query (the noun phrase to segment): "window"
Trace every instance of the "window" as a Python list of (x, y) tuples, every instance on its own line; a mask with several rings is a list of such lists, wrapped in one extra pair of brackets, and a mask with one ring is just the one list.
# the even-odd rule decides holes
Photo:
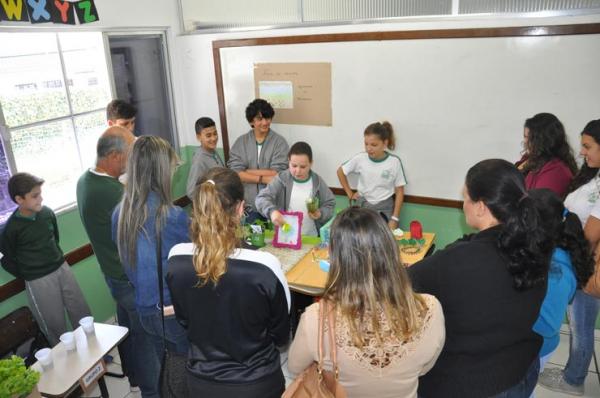
[[(14, 159), (13, 170), (28, 172), (43, 178), (46, 182), (43, 187), (44, 204), (54, 209), (64, 208), (75, 202), (75, 187), (80, 174), (95, 162), (95, 144), (106, 125), (105, 106), (111, 98), (103, 38), (101, 33), (91, 32), (70, 33), (0, 33), (0, 91), (0, 124), (3, 116), (8, 132), (3, 149), (11, 155), (0, 158), (0, 179), (5, 187), (4, 179), (8, 174), (8, 159)], [(7, 208), (4, 196), (0, 196), (0, 213)]]

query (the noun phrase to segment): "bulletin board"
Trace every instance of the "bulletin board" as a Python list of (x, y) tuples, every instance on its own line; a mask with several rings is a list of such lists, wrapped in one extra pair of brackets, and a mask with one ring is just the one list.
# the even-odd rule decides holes
[(285, 124), (331, 126), (332, 122), (331, 95), (331, 63), (255, 63), (254, 68), (254, 77), (255, 97), (264, 99), (270, 102), (276, 111), (273, 122)]

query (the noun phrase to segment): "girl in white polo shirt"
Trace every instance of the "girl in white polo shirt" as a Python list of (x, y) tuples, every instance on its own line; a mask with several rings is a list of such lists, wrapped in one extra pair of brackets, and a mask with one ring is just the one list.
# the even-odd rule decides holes
[[(388, 225), (393, 229), (398, 228), (398, 219), (403, 201), (406, 180), (400, 158), (387, 151), (395, 149), (395, 139), (393, 129), (388, 121), (382, 123), (378, 122), (370, 124), (364, 131), (364, 139), (365, 151), (357, 154), (340, 166), (337, 171), (338, 178), (350, 201), (355, 201), (358, 206), (372, 209), (378, 212), (388, 221)], [(357, 192), (353, 193), (346, 177), (351, 173), (359, 174)]]

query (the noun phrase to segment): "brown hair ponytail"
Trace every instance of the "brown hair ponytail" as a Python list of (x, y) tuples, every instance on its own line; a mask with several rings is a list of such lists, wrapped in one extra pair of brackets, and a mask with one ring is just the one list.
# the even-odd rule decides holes
[(387, 140), (387, 147), (391, 150), (395, 150), (395, 138), (394, 131), (392, 125), (387, 121), (382, 122), (376, 122), (368, 125), (364, 132), (364, 135), (376, 135), (383, 141)]

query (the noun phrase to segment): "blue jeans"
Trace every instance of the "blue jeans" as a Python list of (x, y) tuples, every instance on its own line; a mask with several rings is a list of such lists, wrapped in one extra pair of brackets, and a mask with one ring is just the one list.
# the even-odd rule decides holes
[(524, 378), (520, 382), (514, 386), (490, 398), (523, 398), (530, 397), (534, 390), (538, 379), (540, 366), (540, 362), (539, 358), (535, 358), (535, 359), (529, 367)]
[(569, 308), (569, 318), (571, 333), (569, 358), (564, 371), (564, 378), (566, 382), (572, 385), (578, 386), (583, 384), (593, 355), (594, 345), (594, 332), (596, 319), (600, 308), (600, 300), (588, 295), (581, 290), (577, 290), (573, 301)]
[[(140, 315), (139, 319), (147, 339), (151, 344), (152, 347), (144, 353), (145, 363), (145, 371), (154, 382), (154, 388), (158, 397), (161, 366), (162, 357), (164, 352), (162, 325), (162, 314), (158, 309), (156, 313)], [(178, 322), (173, 315), (165, 317), (165, 338), (168, 350), (174, 352), (185, 354), (188, 353), (189, 344), (186, 331)]]
[(144, 398), (151, 397), (158, 397), (158, 394), (154, 386), (156, 381), (152, 376), (145, 372), (146, 364), (143, 353), (152, 350), (151, 342), (147, 339), (143, 331), (135, 305), (135, 292), (133, 287), (128, 280), (121, 280), (105, 277), (108, 286), (117, 305), (117, 320), (120, 325), (129, 328), (129, 335), (119, 346), (119, 354), (121, 358), (124, 373), (128, 376), (130, 384), (139, 386)]

